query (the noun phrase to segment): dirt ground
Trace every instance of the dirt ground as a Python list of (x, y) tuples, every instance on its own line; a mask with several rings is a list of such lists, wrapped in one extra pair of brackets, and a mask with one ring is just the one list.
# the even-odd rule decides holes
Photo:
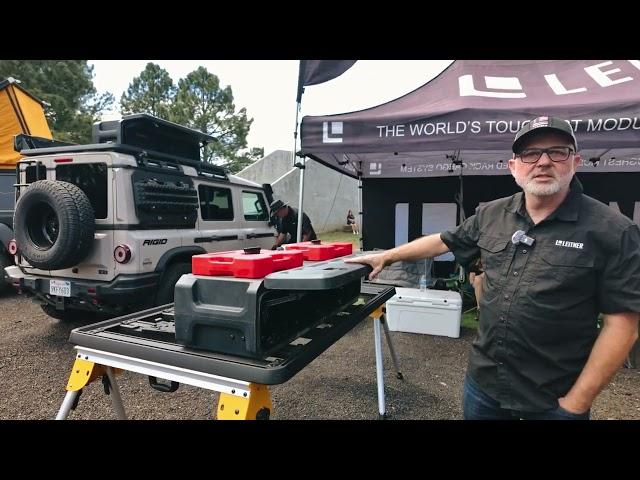
[[(26, 297), (11, 292), (0, 295), (0, 389), (3, 393), (0, 405), (0, 419), (54, 419), (65, 395), (65, 387), (74, 359), (73, 347), (68, 341), (70, 331), (81, 324), (59, 322), (46, 316), (37, 304)], [(310, 419), (378, 419), (373, 323), (365, 320), (285, 384), (270, 387), (273, 408), (271, 419), (305, 420)], [(386, 403), (388, 418), (398, 420), (425, 419), (461, 419), (461, 389), (468, 353), (475, 331), (463, 329), (460, 339), (394, 332), (392, 338), (405, 380), (398, 380), (391, 368), (391, 360), (386, 345), (384, 350)], [(175, 393), (161, 393), (151, 388), (146, 377), (136, 373), (126, 372), (118, 377), (126, 412), (129, 419), (212, 419), (217, 405), (217, 393), (182, 384)], [(597, 399), (591, 412), (594, 419), (640, 419), (640, 370), (622, 368)], [(77, 409), (71, 412), (70, 419), (116, 419), (100, 382), (94, 382), (84, 389)]]

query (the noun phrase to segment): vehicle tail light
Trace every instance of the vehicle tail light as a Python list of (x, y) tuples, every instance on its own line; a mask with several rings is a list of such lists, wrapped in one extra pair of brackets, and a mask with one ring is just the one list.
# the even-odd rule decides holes
[(130, 261), (132, 255), (131, 250), (128, 246), (123, 244), (116, 247), (114, 251), (114, 257), (117, 262), (122, 264), (126, 263)]
[(11, 255), (16, 255), (18, 251), (17, 243), (16, 243), (15, 239), (13, 239), (9, 242), (8, 246), (8, 250)]

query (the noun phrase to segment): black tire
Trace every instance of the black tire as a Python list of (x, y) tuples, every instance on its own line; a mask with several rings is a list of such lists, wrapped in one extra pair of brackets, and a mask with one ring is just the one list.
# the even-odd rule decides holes
[(4, 292), (9, 290), (11, 285), (4, 279), (5, 273), (3, 268), (13, 265), (13, 263), (7, 253), (2, 252), (2, 247), (0, 244), (0, 294), (4, 293)]
[(158, 306), (174, 302), (174, 293), (175, 285), (182, 275), (191, 273), (191, 264), (187, 263), (176, 263), (169, 266), (165, 271), (161, 278), (156, 296), (155, 305)]
[(81, 312), (74, 310), (57, 310), (54, 306), (47, 304), (41, 304), (42, 310), (49, 316), (55, 319), (63, 321), (75, 321), (81, 318)]
[(95, 225), (94, 211), (86, 194), (78, 187), (70, 183), (61, 181), (41, 180), (31, 184), (20, 196), (15, 209), (14, 226), (16, 241), (23, 256), (33, 267), (48, 270), (57, 270), (72, 267), (86, 258), (93, 244)]

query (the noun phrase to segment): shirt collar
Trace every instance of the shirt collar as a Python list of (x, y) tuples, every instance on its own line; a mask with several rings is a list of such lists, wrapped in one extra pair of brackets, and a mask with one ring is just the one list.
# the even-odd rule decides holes
[[(583, 192), (583, 186), (575, 174), (570, 183), (568, 195), (560, 205), (547, 219), (550, 220), (557, 218), (564, 221), (577, 221), (579, 212), (581, 196)], [(510, 200), (505, 207), (506, 210), (512, 213), (520, 215), (525, 218), (529, 218), (526, 210), (523, 192), (519, 192), (512, 196)]]

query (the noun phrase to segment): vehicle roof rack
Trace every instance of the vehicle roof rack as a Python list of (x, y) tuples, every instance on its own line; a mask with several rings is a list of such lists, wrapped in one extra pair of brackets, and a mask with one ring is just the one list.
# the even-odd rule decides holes
[(200, 150), (206, 145), (217, 140), (216, 138), (203, 132), (146, 114), (125, 115), (122, 119), (97, 122), (93, 125), (92, 138), (92, 143), (114, 143), (128, 145), (145, 149), (163, 152), (197, 161), (201, 160)]
[(98, 122), (93, 125), (92, 138), (92, 143), (97, 144), (109, 143), (132, 146), (151, 152), (161, 152), (177, 159), (181, 158), (196, 162), (202, 162), (202, 150), (208, 144), (217, 140), (216, 138), (203, 132), (143, 113), (124, 116), (120, 119)]
[(15, 141), (14, 146), (25, 156), (61, 153), (70, 153), (86, 151), (116, 151), (134, 155), (139, 163), (154, 163), (156, 167), (162, 167), (163, 162), (194, 167), (199, 175), (228, 180), (227, 169), (202, 161), (201, 150), (208, 144), (218, 139), (203, 132), (146, 114), (125, 115), (122, 119), (97, 122), (93, 126), (91, 145), (76, 145), (63, 142), (51, 141), (47, 144), (46, 139), (24, 138)]
[(201, 161), (195, 161), (171, 155), (161, 152), (146, 150), (135, 146), (107, 143), (102, 144), (57, 146), (46, 148), (24, 149), (19, 152), (26, 157), (49, 154), (63, 154), (87, 152), (113, 151), (128, 154), (135, 157), (139, 165), (161, 167), (165, 164), (190, 166), (194, 168), (199, 175), (211, 177), (224, 180), (229, 180), (227, 170), (223, 167), (205, 162)]
[(67, 146), (73, 146), (74, 144), (31, 135), (23, 134), (18, 134), (14, 136), (14, 150), (17, 152), (27, 149), (32, 149), (56, 147)]

